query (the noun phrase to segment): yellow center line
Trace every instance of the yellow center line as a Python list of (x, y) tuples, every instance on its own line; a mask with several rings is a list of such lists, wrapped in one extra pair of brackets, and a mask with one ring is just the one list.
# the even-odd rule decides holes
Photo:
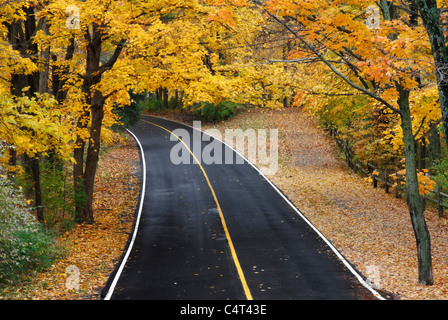
[(240, 264), (232, 241), (226, 224), (225, 219), (218, 200), (214, 190), (208, 177), (203, 167), (191, 150), (185, 143), (182, 139), (169, 130), (159, 125), (145, 120), (141, 121), (151, 124), (160, 128), (168, 132), (177, 138), (187, 149), (196, 161), (200, 168), (204, 176), (211, 191), (219, 212), (219, 213), (223, 228), (225, 232), (232, 256), (234, 262), (238, 273), (247, 299), (249, 300), (253, 300), (250, 290), (248, 286), (242, 269)]

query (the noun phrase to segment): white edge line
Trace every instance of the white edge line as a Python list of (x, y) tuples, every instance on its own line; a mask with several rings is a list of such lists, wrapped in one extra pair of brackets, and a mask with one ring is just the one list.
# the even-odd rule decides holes
[(146, 162), (144, 154), (143, 148), (139, 140), (131, 131), (127, 129), (127, 130), (133, 137), (139, 146), (141, 155), (142, 169), (142, 185), (140, 197), (140, 202), (133, 233), (132, 238), (130, 242), (126, 253), (121, 262), (121, 264), (115, 275), (114, 279), (111, 284), (107, 293), (104, 298), (104, 300), (110, 300), (113, 293), (116, 285), (120, 277), (129, 256), (134, 244), (136, 237), (141, 217), (142, 210), (145, 196), (146, 182)]
[[(279, 190), (277, 186), (270, 181), (264, 173), (251, 162), (242, 154), (231, 146), (226, 142), (207, 133), (203, 131), (200, 131), (201, 132), (219, 141), (231, 149), (244, 159), (249, 164), (263, 177), (296, 212), (324, 241), (344, 264), (355, 276), (362, 285), (366, 288), (375, 296), (380, 300), (387, 300), (383, 297), (363, 279), (363, 278), (350, 264), (342, 255), (322, 233), (314, 226), (294, 204)], [(199, 131), (197, 128), (195, 128), (187, 124), (174, 120), (168, 119), (161, 117), (150, 115), (145, 115), (148, 116), (158, 118), (178, 123)]]

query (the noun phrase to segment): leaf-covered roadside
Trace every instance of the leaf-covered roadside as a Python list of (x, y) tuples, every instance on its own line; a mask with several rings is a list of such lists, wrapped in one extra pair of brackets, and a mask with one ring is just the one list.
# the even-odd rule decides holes
[[(51, 269), (23, 282), (0, 293), (0, 299), (66, 300), (99, 299), (102, 290), (121, 257), (125, 248), (133, 225), (135, 212), (137, 206), (141, 184), (140, 161), (140, 156), (134, 140), (127, 136), (122, 140), (112, 147), (107, 147), (101, 156), (96, 182), (94, 205), (97, 218), (93, 225), (82, 224), (78, 225), (58, 239), (68, 250), (66, 256), (52, 265)], [(74, 289), (74, 284), (71, 280), (76, 280), (79, 273), (79, 289)]]
[(383, 189), (376, 189), (363, 178), (351, 171), (342, 159), (334, 141), (317, 125), (316, 121), (295, 107), (273, 112), (254, 111), (242, 114), (232, 120), (203, 127), (211, 127), (223, 130), (227, 128), (270, 128), (279, 130), (279, 168), (276, 174), (268, 178), (277, 185), (300, 210), (335, 246), (348, 260), (380, 290), (392, 293), (395, 299), (429, 300), (440, 299), (448, 299), (448, 249), (446, 245), (448, 241), (448, 219), (439, 217), (436, 209), (428, 207), (425, 214), (432, 241), (434, 277), (434, 286), (422, 286), (417, 284), (418, 271), (417, 266), (416, 245), (406, 200), (395, 198), (393, 194), (386, 194)]

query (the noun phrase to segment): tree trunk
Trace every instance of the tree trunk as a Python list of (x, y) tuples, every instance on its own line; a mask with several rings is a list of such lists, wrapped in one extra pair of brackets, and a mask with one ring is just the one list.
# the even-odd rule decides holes
[(167, 88), (163, 88), (162, 93), (163, 101), (163, 105), (165, 109), (168, 109), (169, 107), (169, 101), (168, 90)]
[[(84, 184), (84, 157), (85, 143), (84, 139), (78, 136), (75, 143), (74, 152), (74, 158), (75, 162), (73, 166), (74, 195), (75, 202), (76, 218), (77, 223), (87, 222), (84, 219), (84, 210), (86, 206), (86, 200)], [(86, 124), (88, 120), (89, 112), (87, 111), (79, 118), (77, 125), (77, 129), (80, 130), (86, 128)]]
[(421, 195), (420, 195), (418, 186), (417, 169), (414, 140), (412, 126), (412, 122), (409, 104), (409, 90), (403, 88), (399, 85), (396, 86), (399, 94), (398, 104), (400, 108), (401, 124), (403, 132), (403, 138), (405, 155), (406, 175), (406, 184), (409, 209), (417, 245), (418, 265), (418, 283), (422, 285), (433, 285), (433, 280), (431, 253), (431, 244), (429, 231), (428, 231), (424, 215), (424, 209)]
[(419, 155), (418, 166), (419, 170), (427, 169), (427, 147), (425, 139), (421, 139), (420, 143), (419, 144)]
[[(67, 93), (64, 87), (67, 81), (63, 76), (70, 72), (68, 68), (59, 66), (52, 66), (52, 92), (59, 104), (66, 99)], [(73, 58), (75, 50), (75, 39), (71, 37), (70, 42), (66, 49), (65, 61), (69, 61)], [(57, 61), (57, 56), (53, 54), (52, 59), (53, 61)]]
[[(96, 172), (99, 156), (102, 123), (104, 115), (104, 105), (105, 99), (101, 92), (92, 90), (92, 87), (101, 82), (100, 63), (102, 41), (100, 27), (94, 24), (92, 28), (92, 36), (86, 35), (89, 40), (86, 55), (86, 72), (83, 85), (83, 91), (86, 95), (87, 103), (90, 107), (78, 121), (78, 128), (86, 129), (89, 118), (90, 116), (90, 136), (88, 142), (87, 154), (84, 167), (84, 151), (86, 142), (80, 137), (77, 138), (77, 146), (74, 152), (75, 163), (74, 168), (75, 196), (84, 201), (76, 201), (77, 222), (92, 224), (94, 223), (93, 203), (94, 185)], [(85, 197), (80, 197), (81, 192)]]
[(416, 0), (421, 17), (429, 38), (433, 54), (437, 80), (442, 119), (445, 136), (445, 141), (448, 146), (448, 49), (445, 43), (445, 38), (441, 27), (439, 11), (437, 7), (437, 0)]
[(30, 163), (29, 165), (31, 169), (34, 183), (34, 189), (36, 208), (37, 219), (41, 222), (43, 223), (45, 221), (44, 216), (44, 212), (42, 198), (41, 180), (40, 175), (40, 160), (38, 155), (36, 155), (36, 156), (30, 159)]
[(428, 138), (429, 142), (428, 150), (429, 164), (429, 172), (430, 176), (432, 173), (432, 169), (435, 161), (440, 158), (441, 151), (440, 136), (437, 127), (437, 125), (433, 124), (431, 124)]
[(94, 223), (93, 205), (94, 185), (97, 167), (99, 159), (99, 155), (101, 139), (101, 133), (102, 123), (104, 116), (104, 111), (103, 107), (104, 103), (104, 98), (100, 92), (94, 92), (93, 102), (91, 108), (91, 122), (90, 137), (87, 151), (87, 155), (85, 164), (84, 181), (84, 189), (87, 201), (83, 213), (83, 220), (88, 223)]
[[(78, 121), (78, 128), (87, 129), (90, 119), (90, 136), (88, 140), (88, 144), (86, 160), (84, 168), (84, 152), (86, 141), (79, 136), (77, 138), (77, 144), (74, 152), (75, 162), (73, 172), (74, 176), (75, 194), (79, 200), (79, 193), (83, 193), (85, 201), (76, 201), (77, 222), (94, 224), (93, 201), (94, 187), (96, 171), (99, 159), (99, 155), (102, 123), (104, 115), (104, 108), (105, 98), (102, 93), (93, 88), (101, 82), (103, 73), (113, 68), (124, 47), (127, 40), (123, 39), (117, 43), (114, 52), (107, 62), (100, 65), (100, 60), (102, 52), (102, 37), (103, 27), (94, 22), (85, 32), (84, 37), (87, 42), (86, 53), (86, 65), (82, 88), (88, 107)], [(67, 49), (67, 58), (73, 51), (73, 47), (71, 50)]]
[[(417, 247), (418, 271), (418, 283), (422, 285), (433, 285), (433, 279), (431, 253), (431, 244), (429, 231), (428, 231), (424, 215), (424, 203), (419, 191), (419, 185), (417, 173), (417, 163), (415, 145), (415, 141), (412, 126), (412, 121), (409, 103), (410, 90), (404, 88), (398, 83), (396, 83), (396, 88), (399, 94), (398, 102), (403, 136), (405, 159), (406, 177), (407, 199)], [(398, 18), (397, 12), (394, 5), (389, 6), (389, 2), (385, 0), (381, 0), (382, 7), (385, 19), (391, 21)], [(390, 34), (389, 39), (396, 39), (397, 34)], [(416, 3), (410, 3), (415, 6)]]
[[(32, 56), (30, 57), (37, 59), (39, 50), (37, 45), (32, 41), (37, 28), (37, 22), (33, 6), (23, 8), (26, 18), (24, 21), (17, 21), (7, 26), (8, 30), (8, 39), (13, 49), (19, 51), (23, 57)], [(29, 90), (25, 93), (29, 98), (33, 98), (36, 93), (42, 93), (46, 91), (46, 79), (49, 73), (41, 72), (35, 72), (29, 75), (19, 74), (11, 74), (11, 87), (10, 91), (12, 95), (20, 97), (24, 94), (23, 89), (29, 86)], [(44, 223), (44, 212), (43, 208), (40, 175), (40, 164), (39, 153), (32, 156), (26, 155), (25, 165), (27, 166), (31, 173), (33, 184), (36, 212), (38, 220)], [(15, 164), (17, 156), (15, 150), (10, 158)], [(23, 129), (32, 132), (28, 127)], [(48, 48), (44, 53), (50, 53)]]

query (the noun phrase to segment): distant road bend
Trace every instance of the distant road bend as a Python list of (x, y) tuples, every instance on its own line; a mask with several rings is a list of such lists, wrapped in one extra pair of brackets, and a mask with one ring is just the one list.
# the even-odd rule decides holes
[[(170, 161), (170, 151), (184, 138), (173, 139), (173, 130), (180, 128), (187, 130), (192, 138), (194, 128), (175, 122), (151, 116), (142, 116), (142, 120), (130, 130), (140, 145), (144, 161), (144, 188), (135, 230), (127, 252), (108, 289), (105, 299), (128, 300), (154, 299), (159, 300), (229, 300), (258, 299), (268, 300), (383, 299), (303, 216), (275, 186), (251, 164), (246, 161), (242, 164), (175, 164)], [(232, 150), (234, 157), (242, 156)], [(192, 160), (196, 155), (190, 149)], [(211, 142), (204, 141), (202, 148)], [(223, 148), (230, 148), (223, 143)]]

